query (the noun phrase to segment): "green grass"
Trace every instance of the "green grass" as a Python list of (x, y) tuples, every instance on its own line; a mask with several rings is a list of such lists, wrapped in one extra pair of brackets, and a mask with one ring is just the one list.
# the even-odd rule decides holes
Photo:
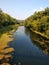
[(13, 25), (11, 25), (0, 28), (0, 36), (5, 33), (10, 31), (14, 29), (15, 31), (17, 29), (19, 25), (17, 24)]
[(2, 34), (9, 31), (13, 29), (13, 27), (11, 26), (4, 26), (6, 27), (2, 27), (0, 30), (0, 34)]
[(5, 27), (0, 28), (0, 38), (1, 36), (1, 35), (14, 29), (17, 29), (18, 27), (17, 23), (16, 25), (5, 26)]

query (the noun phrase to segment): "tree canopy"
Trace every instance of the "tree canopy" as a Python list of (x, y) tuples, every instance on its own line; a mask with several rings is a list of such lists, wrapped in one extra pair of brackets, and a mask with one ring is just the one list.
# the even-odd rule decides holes
[(36, 12), (25, 20), (25, 26), (27, 27), (31, 27), (32, 29), (45, 34), (48, 35), (49, 35), (49, 10), (48, 6), (45, 10)]
[(0, 9), (0, 28), (4, 26), (12, 25), (16, 23), (18, 23), (16, 19), (5, 13)]

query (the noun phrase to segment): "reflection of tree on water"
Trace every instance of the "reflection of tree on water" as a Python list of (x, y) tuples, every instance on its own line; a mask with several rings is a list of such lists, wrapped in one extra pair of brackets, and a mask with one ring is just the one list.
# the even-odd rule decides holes
[(29, 33), (29, 35), (32, 41), (33, 42), (33, 41), (37, 43), (34, 43), (34, 44), (43, 50), (43, 52), (47, 54), (48, 56), (49, 54), (49, 41), (48, 40), (44, 38), (39, 35), (38, 35), (31, 31), (27, 29), (27, 30)]
[(25, 34), (28, 36), (30, 36), (30, 31), (29, 30), (25, 28)]

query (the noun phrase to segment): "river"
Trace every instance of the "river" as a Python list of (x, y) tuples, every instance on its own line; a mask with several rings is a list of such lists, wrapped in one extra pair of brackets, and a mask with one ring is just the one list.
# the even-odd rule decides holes
[(13, 48), (14, 48), (15, 51), (12, 53), (12, 58), (10, 62), (11, 65), (15, 65), (13, 64), (18, 65), (47, 65), (45, 64), (49, 65), (49, 56), (43, 53), (43, 51), (35, 45), (33, 44), (36, 42), (32, 42), (30, 36), (29, 32), (27, 30), (27, 33), (24, 26), (20, 26), (16, 31), (13, 36), (14, 38), (14, 40), (9, 43), (9, 46)]

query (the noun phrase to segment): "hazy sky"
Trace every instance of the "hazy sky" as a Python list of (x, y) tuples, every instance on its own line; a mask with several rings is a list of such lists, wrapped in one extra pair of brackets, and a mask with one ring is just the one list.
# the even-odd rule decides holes
[(49, 7), (49, 0), (0, 0), (0, 8), (5, 12), (9, 14), (15, 18), (20, 19), (24, 19), (32, 14), (33, 14), (34, 11), (35, 13), (36, 9), (38, 11), (39, 10), (43, 10), (43, 8)]

